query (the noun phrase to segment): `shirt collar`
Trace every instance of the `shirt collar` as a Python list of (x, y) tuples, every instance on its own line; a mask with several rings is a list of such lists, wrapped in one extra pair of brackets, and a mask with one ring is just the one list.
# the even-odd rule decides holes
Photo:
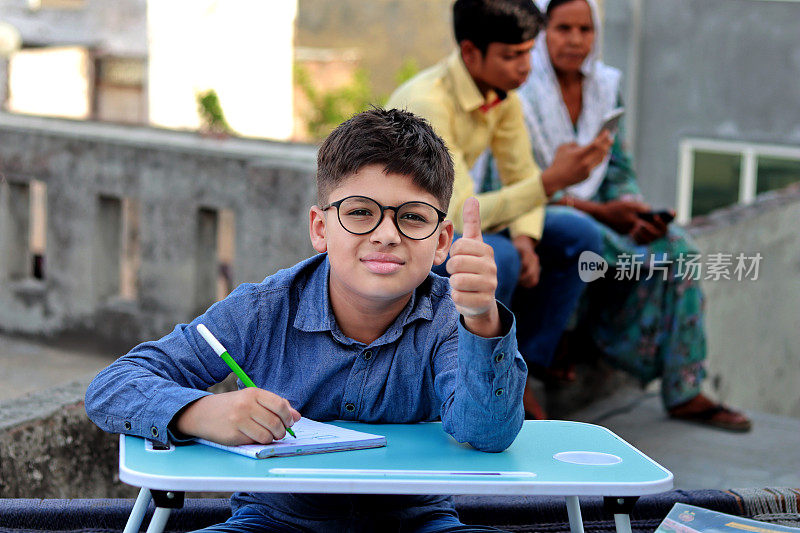
[(496, 90), (491, 90), (488, 95), (484, 97), (466, 67), (461, 56), (460, 50), (456, 49), (447, 59), (447, 67), (453, 81), (455, 95), (458, 102), (464, 111), (470, 112), (477, 109), (481, 109), (486, 112), (506, 98), (507, 92)]
[[(346, 344), (352, 344), (356, 342), (344, 336), (336, 323), (329, 296), (329, 284), (330, 264), (326, 253), (325, 257), (320, 265), (315, 268), (304, 285), (298, 288), (298, 295), (297, 314), (294, 321), (294, 327), (302, 331), (313, 332), (330, 331), (337, 340)], [(431, 294), (432, 273), (425, 280), (413, 293), (410, 300), (400, 314), (381, 337), (372, 344), (382, 344), (395, 341), (399, 338), (405, 326), (419, 319), (433, 320), (433, 308)]]

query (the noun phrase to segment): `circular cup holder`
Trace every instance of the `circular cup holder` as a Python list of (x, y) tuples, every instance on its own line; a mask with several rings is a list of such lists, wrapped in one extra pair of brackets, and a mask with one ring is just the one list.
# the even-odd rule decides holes
[(619, 463), (623, 460), (615, 455), (600, 452), (582, 451), (567, 451), (558, 453), (553, 456), (556, 460), (567, 463), (596, 466), (611, 465)]

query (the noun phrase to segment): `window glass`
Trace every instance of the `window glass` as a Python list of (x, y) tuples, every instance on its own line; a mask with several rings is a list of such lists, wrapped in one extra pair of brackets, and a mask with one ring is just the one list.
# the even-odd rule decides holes
[(695, 151), (694, 156), (692, 210), (692, 216), (704, 215), (718, 208), (737, 203), (739, 198), (739, 183), (741, 171), (741, 155)]
[(793, 183), (800, 181), (800, 160), (795, 160), (771, 157), (759, 156), (758, 160), (756, 189), (758, 194), (769, 191), (783, 188)]

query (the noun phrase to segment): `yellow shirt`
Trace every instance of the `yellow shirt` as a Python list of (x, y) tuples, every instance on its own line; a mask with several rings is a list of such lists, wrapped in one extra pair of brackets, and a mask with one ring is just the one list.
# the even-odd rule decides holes
[[(504, 100), (484, 111), (481, 107), (498, 99), (493, 91), (485, 99), (462, 62), (460, 51), (456, 51), (436, 65), (420, 73), (398, 88), (389, 98), (387, 108), (405, 109), (427, 119), (445, 142), (453, 158), (455, 169), (455, 180), (453, 194), (447, 213), (459, 233), (463, 230), (461, 217), (464, 200), (474, 195), (480, 202), (482, 229), (491, 233), (508, 227), (513, 235), (524, 234), (540, 240), (544, 218), (544, 205), (547, 200), (541, 180), (540, 171), (534, 160), (519, 98), (513, 90)], [(477, 194), (469, 171), (481, 153), (491, 147), (503, 186), (500, 190)]]

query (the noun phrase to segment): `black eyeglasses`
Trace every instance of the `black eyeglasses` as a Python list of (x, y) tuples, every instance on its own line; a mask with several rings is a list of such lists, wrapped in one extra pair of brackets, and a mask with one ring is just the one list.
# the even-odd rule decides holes
[(365, 235), (376, 229), (382, 221), (386, 210), (393, 210), (395, 214), (393, 221), (401, 235), (413, 240), (423, 240), (433, 235), (439, 225), (446, 218), (446, 213), (425, 202), (415, 201), (406, 202), (398, 206), (384, 206), (369, 197), (361, 196), (350, 196), (320, 207), (323, 211), (336, 206), (339, 221), (343, 228), (350, 233), (357, 235)]

